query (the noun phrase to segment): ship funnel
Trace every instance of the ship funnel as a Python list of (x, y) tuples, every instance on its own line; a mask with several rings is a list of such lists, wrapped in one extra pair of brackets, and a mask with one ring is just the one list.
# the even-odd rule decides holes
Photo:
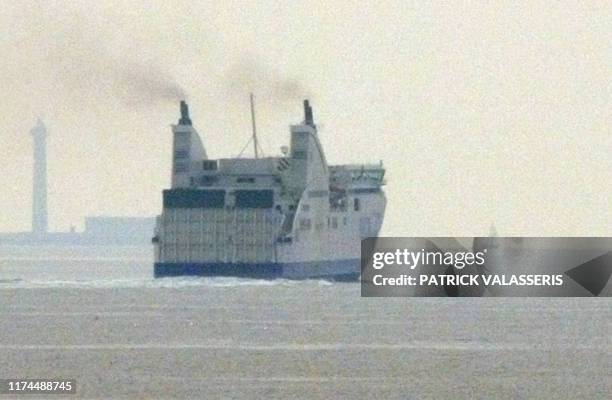
[(314, 127), (313, 112), (308, 100), (304, 100), (303, 105), (304, 103), (304, 112), (305, 118), (304, 123), (306, 124)]
[(192, 124), (191, 120), (189, 116), (189, 111), (187, 103), (183, 100), (180, 103), (180, 109), (181, 117), (178, 121), (179, 125), (187, 125), (191, 126)]

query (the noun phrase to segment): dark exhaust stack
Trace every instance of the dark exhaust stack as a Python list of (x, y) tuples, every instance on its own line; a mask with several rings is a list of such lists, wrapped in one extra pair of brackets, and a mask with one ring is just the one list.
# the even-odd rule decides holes
[(187, 125), (191, 126), (192, 125), (192, 121), (189, 117), (189, 111), (188, 106), (184, 100), (183, 99), (180, 103), (180, 107), (181, 117), (179, 120), (179, 125)]
[(304, 100), (303, 105), (304, 103), (304, 112), (305, 118), (304, 123), (306, 124), (314, 127), (313, 112), (308, 100)]

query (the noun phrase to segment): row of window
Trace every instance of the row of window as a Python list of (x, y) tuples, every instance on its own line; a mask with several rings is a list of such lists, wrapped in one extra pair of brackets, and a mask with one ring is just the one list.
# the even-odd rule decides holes
[[(225, 203), (226, 190), (178, 189), (163, 190), (163, 208), (221, 208), (225, 207)], [(274, 192), (271, 190), (236, 190), (231, 192), (235, 197), (234, 206), (237, 208), (272, 208), (274, 205)]]
[[(354, 211), (360, 211), (361, 207), (360, 200), (359, 198), (354, 198), (353, 205)], [(310, 205), (306, 204), (302, 204), (301, 208), (302, 210), (302, 211), (306, 212), (310, 211)]]
[(253, 177), (238, 177), (236, 180), (237, 183), (255, 183), (255, 178)]
[[(299, 229), (306, 231), (312, 228), (311, 218), (301, 218), (299, 222)], [(327, 217), (327, 229), (337, 229), (339, 225), (338, 217)], [(345, 226), (348, 224), (348, 218), (343, 216), (342, 221), (342, 225)], [(317, 230), (321, 230), (324, 224), (317, 225)]]
[(366, 179), (370, 179), (380, 181), (384, 176), (384, 170), (365, 170), (358, 171), (352, 170), (351, 173), (352, 181)]
[[(219, 182), (219, 176), (215, 175), (204, 175), (197, 178), (191, 177), (190, 181), (192, 186), (196, 186), (196, 183), (201, 186), (212, 186)], [(252, 177), (236, 177), (236, 183), (249, 183), (251, 184), (256, 182), (256, 178)], [(176, 172), (186, 172), (186, 166), (183, 165), (179, 168), (174, 167)], [(281, 183), (280, 178), (275, 178), (274, 182), (279, 184)]]

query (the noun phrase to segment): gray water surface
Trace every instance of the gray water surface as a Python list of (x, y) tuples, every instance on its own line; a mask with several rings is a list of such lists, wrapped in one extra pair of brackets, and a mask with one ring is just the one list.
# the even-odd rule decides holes
[(0, 247), (0, 378), (31, 378), (64, 377), (78, 380), (78, 394), (68, 398), (283, 398), (512, 399), (606, 399), (612, 397), (612, 303), (609, 298), (510, 299), (360, 298), (359, 285), (339, 283), (182, 278), (152, 279), (149, 248), (30, 248)]

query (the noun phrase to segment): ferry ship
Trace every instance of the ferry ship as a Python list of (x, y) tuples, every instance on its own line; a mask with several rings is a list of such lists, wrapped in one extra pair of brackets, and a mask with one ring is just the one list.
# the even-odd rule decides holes
[(163, 210), (157, 218), (153, 241), (155, 252), (154, 277), (183, 276), (225, 276), (261, 279), (293, 279), (358, 280), (360, 275), (360, 244), (362, 239), (377, 236), (382, 224), (387, 200), (383, 191), (385, 170), (382, 163), (343, 165), (328, 165), (309, 101), (304, 99), (304, 121), (290, 127), (290, 146), (281, 147), (281, 155), (274, 157), (259, 157), (258, 152), (253, 103), (251, 95), (251, 110), (253, 122), (254, 157), (209, 159), (201, 139), (190, 118), (188, 106), (183, 100), (180, 104), (180, 118), (177, 125), (172, 125), (173, 147), (171, 187), (163, 192)]

